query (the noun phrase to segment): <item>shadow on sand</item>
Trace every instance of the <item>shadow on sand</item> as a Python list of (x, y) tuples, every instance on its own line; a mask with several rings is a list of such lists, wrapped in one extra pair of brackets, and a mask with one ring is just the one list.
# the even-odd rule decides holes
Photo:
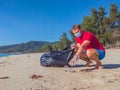
[[(103, 64), (104, 69), (113, 69), (120, 68), (120, 64)], [(77, 65), (74, 67), (84, 67), (84, 65)], [(92, 65), (95, 66), (97, 65)]]
[[(120, 68), (120, 64), (104, 64), (103, 67), (103, 69), (115, 69)], [(79, 71), (82, 71), (87, 72), (91, 72), (93, 70), (97, 70), (95, 68), (91, 68), (89, 69), (83, 69)], [(84, 65), (78, 65), (75, 67), (84, 67)], [(95, 66), (95, 65), (94, 64), (94, 66)]]
[(104, 64), (103, 67), (104, 65), (104, 69), (113, 69), (120, 68), (120, 64)]

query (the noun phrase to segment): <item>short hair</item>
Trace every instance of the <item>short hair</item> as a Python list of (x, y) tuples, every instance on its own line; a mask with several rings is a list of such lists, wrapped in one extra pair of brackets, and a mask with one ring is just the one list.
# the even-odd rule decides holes
[(76, 28), (80, 29), (82, 27), (78, 24), (74, 24), (76, 25), (73, 25), (72, 30), (76, 29)]

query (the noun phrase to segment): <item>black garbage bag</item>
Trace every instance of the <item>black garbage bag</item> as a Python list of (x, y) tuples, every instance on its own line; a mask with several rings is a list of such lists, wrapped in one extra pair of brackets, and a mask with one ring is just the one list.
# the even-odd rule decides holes
[(54, 51), (46, 52), (43, 54), (42, 55), (40, 58), (40, 63), (42, 66), (49, 67), (62, 67), (66, 65), (68, 65), (68, 63), (72, 58), (74, 54), (74, 49), (70, 49), (68, 50)]

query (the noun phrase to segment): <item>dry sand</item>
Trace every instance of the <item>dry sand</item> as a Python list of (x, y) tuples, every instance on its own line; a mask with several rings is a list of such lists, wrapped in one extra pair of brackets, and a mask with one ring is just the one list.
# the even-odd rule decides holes
[(120, 49), (108, 49), (107, 52), (106, 58), (103, 60), (102, 61), (104, 68), (105, 69), (98, 70), (94, 70), (92, 69), (96, 66), (90, 67), (85, 67), (83, 62), (80, 60), (77, 62), (78, 66), (72, 69), (76, 72), (71, 72), (69, 71), (65, 72), (65, 69), (62, 67), (42, 67), (39, 62), (40, 56), (42, 54), (38, 53), (26, 54), (9, 56), (7, 57), (0, 58), (0, 90), (120, 90)]

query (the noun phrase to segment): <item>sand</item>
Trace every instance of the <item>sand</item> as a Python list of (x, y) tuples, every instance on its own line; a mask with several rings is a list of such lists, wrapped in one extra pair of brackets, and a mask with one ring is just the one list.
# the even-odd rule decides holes
[(104, 69), (97, 70), (99, 69), (94, 70), (93, 68), (96, 66), (89, 67), (85, 67), (84, 65), (85, 63), (80, 60), (77, 63), (77, 67), (74, 68), (69, 70), (69, 67), (65, 72), (65, 68), (61, 67), (44, 67), (40, 65), (39, 61), (41, 54), (39, 53), (24, 54), (18, 55), (14, 55), (0, 58), (0, 90), (120, 90), (120, 49), (108, 49), (106, 53), (107, 53), (106, 58), (105, 57), (102, 61), (104, 68)]

